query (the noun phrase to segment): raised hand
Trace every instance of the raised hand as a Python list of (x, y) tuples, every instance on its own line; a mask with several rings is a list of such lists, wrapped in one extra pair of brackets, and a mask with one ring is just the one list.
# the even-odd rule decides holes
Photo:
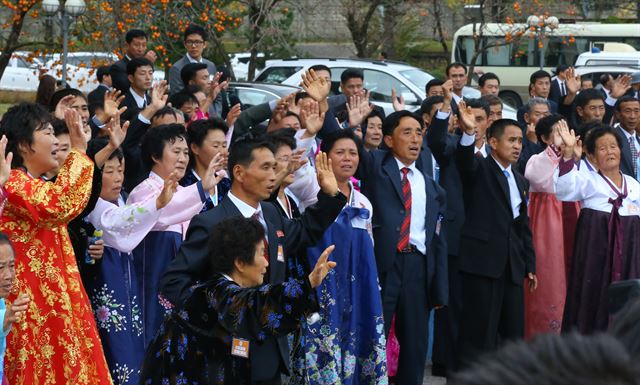
[(80, 114), (76, 111), (72, 109), (66, 109), (64, 113), (64, 119), (69, 131), (71, 147), (85, 154), (87, 147), (87, 143), (91, 137), (91, 132), (89, 131), (88, 135), (84, 130), (84, 126)]
[(616, 99), (622, 97), (631, 87), (631, 76), (627, 74), (623, 75), (617, 76), (617, 78), (613, 80), (612, 86), (610, 94), (611, 97)]
[(157, 60), (157, 54), (152, 50), (150, 50), (143, 56), (153, 63), (154, 62)]
[(221, 153), (217, 153), (212, 159), (209, 164), (204, 177), (202, 179), (202, 186), (205, 191), (211, 191), (223, 177), (224, 177), (222, 173), (216, 173), (217, 171), (221, 171), (224, 166), (224, 157)]
[(228, 80), (221, 82), (220, 81), (221, 76), (223, 75), (222, 72), (217, 72), (214, 77), (210, 84), (209, 92), (207, 97), (212, 103), (216, 99), (220, 92), (228, 87)]
[(61, 99), (55, 107), (54, 116), (59, 119), (64, 120), (65, 118), (65, 111), (71, 109), (76, 97), (75, 95), (67, 95)]
[(295, 172), (308, 162), (308, 158), (304, 156), (307, 149), (301, 148), (293, 151), (292, 155), (288, 163), (287, 169), (289, 174)]
[(300, 117), (302, 124), (306, 131), (307, 136), (315, 136), (321, 129), (324, 123), (325, 113), (320, 113), (320, 107), (318, 103), (314, 101), (309, 103), (308, 103), (303, 107), (301, 109)]
[(327, 154), (323, 152), (319, 152), (316, 156), (316, 172), (319, 186), (324, 193), (330, 196), (334, 196), (338, 194), (339, 190), (337, 181), (333, 172), (332, 163), (331, 159), (328, 158)]
[(234, 125), (241, 113), (241, 105), (242, 104), (238, 103), (231, 107), (227, 115), (226, 120), (227, 126), (230, 127)]
[(567, 89), (567, 93), (571, 94), (575, 94), (579, 91), (581, 84), (581, 80), (580, 75), (576, 75), (576, 73), (575, 68), (571, 67), (570, 67), (567, 72), (565, 83)]
[(574, 147), (577, 143), (577, 139), (573, 130), (570, 130), (565, 120), (558, 121), (558, 133), (562, 139), (564, 146), (563, 155), (566, 160), (573, 158), (574, 152), (575, 154)]
[(391, 95), (392, 102), (394, 110), (395, 111), (401, 111), (405, 109), (405, 101), (403, 96), (401, 95), (398, 99), (397, 94), (395, 88), (392, 88)]
[(528, 123), (527, 126), (526, 132), (526, 136), (529, 141), (533, 143), (537, 143), (538, 140), (537, 137), (535, 129), (536, 125), (533, 123)]
[(475, 119), (475, 116), (473, 115), (471, 107), (467, 107), (466, 103), (462, 100), (458, 103), (459, 117), (458, 121), (461, 127), (467, 135), (475, 135), (477, 130)]
[(11, 325), (15, 322), (20, 322), (23, 316), (27, 310), (30, 302), (30, 299), (28, 295), (24, 293), (20, 293), (16, 299), (6, 311), (4, 316), (3, 325), (3, 331), (7, 331)]
[(351, 96), (348, 103), (346, 105), (348, 113), (349, 125), (351, 127), (355, 127), (361, 124), (366, 117), (365, 112), (361, 107), (363, 97), (357, 94)]
[(13, 155), (10, 151), (5, 158), (5, 154), (7, 143), (7, 139), (4, 134), (0, 140), (0, 186), (4, 185), (5, 182), (9, 179)]
[(130, 122), (126, 120), (124, 124), (122, 124), (120, 119), (121, 113), (117, 112), (111, 119), (106, 126), (107, 133), (109, 137), (109, 145), (115, 150), (121, 145), (125, 138)]
[(574, 160), (579, 162), (582, 157), (583, 151), (582, 139), (581, 141), (580, 136), (577, 136), (576, 139), (576, 144), (574, 147)]
[(159, 195), (156, 200), (156, 207), (158, 210), (166, 206), (171, 200), (175, 192), (177, 191), (178, 181), (177, 171), (173, 171), (164, 181), (163, 189)]
[(151, 95), (151, 101), (150, 106), (157, 111), (163, 108), (167, 104), (168, 95), (166, 92), (168, 88), (168, 83), (164, 80), (157, 83), (152, 86)]
[(330, 92), (331, 84), (325, 78), (317, 76), (317, 75), (313, 69), (311, 69), (302, 74), (302, 81), (300, 85), (308, 95), (316, 101), (321, 102), (327, 98)]
[(309, 281), (312, 288), (316, 288), (320, 285), (331, 269), (335, 268), (337, 262), (329, 261), (328, 262), (328, 258), (331, 252), (335, 249), (335, 245), (329, 245), (322, 253), (318, 259), (313, 270), (309, 275)]

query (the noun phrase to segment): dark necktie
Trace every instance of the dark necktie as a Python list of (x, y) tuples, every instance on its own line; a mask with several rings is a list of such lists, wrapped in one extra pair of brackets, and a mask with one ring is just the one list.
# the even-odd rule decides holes
[(402, 223), (400, 230), (400, 235), (397, 247), (398, 251), (403, 251), (409, 248), (410, 225), (411, 219), (411, 211), (412, 203), (411, 186), (407, 176), (410, 168), (404, 167), (401, 169), (402, 175), (402, 186), (403, 198), (405, 210), (405, 216)]

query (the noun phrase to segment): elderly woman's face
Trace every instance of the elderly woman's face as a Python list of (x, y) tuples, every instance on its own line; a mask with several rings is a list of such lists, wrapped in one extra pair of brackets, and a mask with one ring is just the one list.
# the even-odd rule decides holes
[(255, 287), (263, 284), (264, 276), (267, 271), (267, 267), (269, 264), (265, 257), (265, 252), (264, 243), (261, 239), (256, 245), (256, 249), (252, 265), (242, 264), (238, 272), (245, 287)]
[(604, 171), (614, 171), (619, 169), (621, 152), (616, 139), (612, 134), (606, 134), (596, 140), (595, 152), (593, 155), (597, 167)]

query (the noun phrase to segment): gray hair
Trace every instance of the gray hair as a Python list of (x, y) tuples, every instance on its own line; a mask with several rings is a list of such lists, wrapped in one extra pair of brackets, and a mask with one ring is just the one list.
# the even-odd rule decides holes
[(525, 105), (525, 108), (524, 113), (529, 113), (535, 105), (545, 105), (548, 107), (549, 111), (551, 110), (551, 106), (548, 100), (540, 97), (531, 97)]

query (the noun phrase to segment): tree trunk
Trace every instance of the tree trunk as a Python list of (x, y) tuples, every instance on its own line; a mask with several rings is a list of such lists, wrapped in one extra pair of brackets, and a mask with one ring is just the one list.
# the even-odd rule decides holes
[(399, 11), (396, 2), (390, 2), (384, 6), (383, 25), (383, 39), (382, 50), (388, 59), (396, 59), (395, 40), (395, 29), (398, 21)]
[(3, 75), (13, 53), (17, 49), (18, 42), (25, 18), (28, 12), (32, 8), (33, 4), (24, 9), (25, 8), (21, 9), (17, 15), (17, 17), (13, 19), (11, 26), (11, 30), (6, 40), (5, 46), (3, 47), (0, 56), (0, 80)]
[(442, 14), (441, 9), (440, 0), (432, 0), (432, 10), (435, 21), (435, 25), (437, 32), (439, 41), (442, 46), (445, 53), (449, 53), (448, 48), (444, 34), (441, 21)]

